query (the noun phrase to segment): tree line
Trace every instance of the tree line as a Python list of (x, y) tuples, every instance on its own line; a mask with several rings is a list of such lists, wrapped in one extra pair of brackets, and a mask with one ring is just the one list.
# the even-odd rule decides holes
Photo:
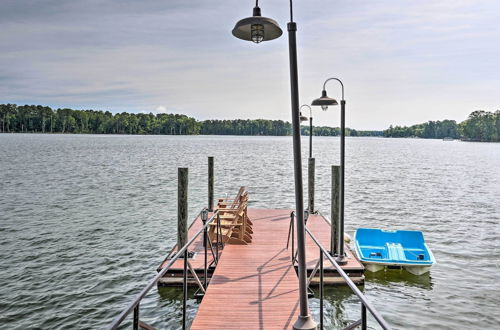
[(81, 133), (104, 134), (199, 134), (201, 124), (194, 119), (183, 115), (162, 113), (157, 115), (140, 113), (136, 114), (125, 112), (114, 114), (108, 111), (84, 110), (75, 110), (67, 108), (61, 108), (54, 110), (49, 107), (38, 105), (30, 105), (18, 106), (14, 104), (0, 104), (0, 110), (1, 132), (48, 133)]
[[(125, 112), (113, 114), (109, 111), (89, 110), (75, 110), (67, 108), (53, 109), (47, 106), (33, 105), (0, 104), (0, 132), (45, 133), (79, 133), (102, 134), (147, 134), (180, 135), (247, 135), (284, 136), (291, 135), (292, 128), (290, 123), (282, 120), (249, 119), (245, 120), (211, 120), (199, 121), (186, 115), (162, 113), (158, 114), (134, 113)], [(346, 128), (346, 136), (353, 136), (418, 137), (423, 138), (459, 138), (472, 141), (500, 142), (500, 110), (493, 112), (479, 110), (471, 113), (465, 121), (458, 123), (453, 120), (434, 121), (408, 126), (391, 126), (383, 131), (365, 131)], [(340, 127), (313, 126), (313, 136), (340, 136)], [(309, 135), (309, 126), (305, 125), (301, 127), (301, 135)]]
[(482, 110), (478, 110), (471, 113), (465, 121), (458, 123), (453, 120), (433, 121), (429, 121), (425, 123), (413, 125), (409, 127), (403, 126), (391, 126), (382, 132), (385, 137), (408, 137), (431, 138), (440, 138), (438, 139), (449, 138), (460, 139), (471, 141), (494, 142), (500, 142), (500, 109), (495, 112), (490, 112)]
[[(313, 126), (313, 136), (340, 136), (340, 127), (317, 126)], [(383, 136), (383, 131), (371, 130), (357, 130), (349, 128), (346, 128), (346, 136)], [(309, 126), (301, 126), (301, 134), (308, 136), (310, 131)]]
[[(292, 135), (291, 123), (280, 120), (267, 120), (263, 119), (249, 120), (211, 120), (199, 121), (186, 115), (159, 113), (161, 114), (129, 113), (125, 112), (113, 114), (109, 111), (87, 110), (75, 110), (67, 108), (53, 109), (47, 106), (33, 105), (0, 104), (0, 132), (41, 133), (79, 133), (102, 134), (152, 134), (175, 135), (268, 135), (283, 136)], [(319, 127), (313, 126), (313, 135), (324, 136), (338, 136), (341, 129), (323, 126)], [(382, 135), (383, 131), (359, 131), (347, 128), (346, 136), (359, 136)], [(301, 126), (302, 135), (309, 135), (309, 126)]]

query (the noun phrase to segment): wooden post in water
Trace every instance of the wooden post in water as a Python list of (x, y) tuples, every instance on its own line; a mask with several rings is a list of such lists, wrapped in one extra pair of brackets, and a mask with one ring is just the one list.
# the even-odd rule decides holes
[(188, 241), (187, 225), (188, 217), (188, 168), (178, 168), (178, 219), (177, 240), (177, 244), (178, 250), (182, 248)]
[(315, 189), (315, 158), (309, 158), (308, 167), (308, 192), (309, 210), (309, 214), (313, 214), (315, 211), (314, 205)]
[(331, 178), (332, 176), (331, 197), (331, 245), (330, 249), (332, 256), (338, 255), (338, 244), (337, 244), (340, 223), (339, 212), (340, 196), (339, 192), (340, 180), (340, 166), (332, 165)]
[(214, 201), (214, 157), (208, 157), (208, 209), (211, 213), (213, 211)]

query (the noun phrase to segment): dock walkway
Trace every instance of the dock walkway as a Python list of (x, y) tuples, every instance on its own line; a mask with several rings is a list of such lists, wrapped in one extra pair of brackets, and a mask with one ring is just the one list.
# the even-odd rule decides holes
[[(219, 263), (212, 276), (206, 293), (200, 305), (196, 316), (190, 329), (290, 329), (297, 318), (299, 302), (298, 280), (294, 267), (291, 262), (291, 250), (286, 249), (291, 210), (253, 209), (248, 209), (248, 214), (253, 223), (254, 234), (252, 243), (248, 245), (226, 245), (222, 253)], [(330, 226), (321, 216), (311, 215), (308, 221), (308, 226), (317, 236), (325, 246), (329, 246)], [(312, 271), (318, 259), (318, 249), (310, 239), (306, 238), (307, 249), (306, 251), (308, 271)], [(348, 264), (342, 267), (348, 272), (362, 272), (358, 279), (364, 279), (362, 275), (363, 267), (350, 251), (346, 250), (348, 254)]]
[(226, 245), (222, 254), (219, 264), (214, 272), (205, 296), (200, 304), (198, 312), (192, 324), (191, 329), (279, 329), (290, 328), (297, 317), (299, 296), (297, 275), (290, 260), (290, 253), (286, 248), (286, 241), (290, 216), (290, 210), (266, 210), (248, 209), (249, 216), (253, 223), (254, 237), (253, 242), (248, 245)]

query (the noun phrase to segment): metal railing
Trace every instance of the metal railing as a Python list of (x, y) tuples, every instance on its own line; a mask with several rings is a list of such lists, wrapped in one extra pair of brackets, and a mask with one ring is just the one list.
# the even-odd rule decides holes
[[(107, 329), (112, 330), (117, 329), (129, 314), (133, 311), (133, 329), (138, 330), (140, 327), (146, 329), (155, 329), (140, 320), (139, 315), (140, 302), (147, 294), (170, 269), (179, 258), (183, 258), (183, 311), (182, 328), (186, 330), (186, 310), (188, 286), (187, 279), (188, 275), (188, 266), (194, 277), (197, 281), (200, 287), (204, 293), (208, 285), (207, 279), (208, 277), (208, 249), (210, 248), (213, 258), (213, 263), (217, 264), (219, 259), (219, 246), (222, 241), (218, 239), (222, 236), (220, 222), (220, 216), (218, 210), (215, 210), (212, 216), (208, 220), (208, 211), (204, 209), (196, 216), (195, 220), (200, 216), (204, 226), (199, 230), (193, 236), (182, 248), (178, 250), (165, 267), (161, 269), (155, 277), (151, 280), (148, 283), (135, 298), (113, 321)], [(194, 242), (201, 233), (203, 233), (204, 251), (204, 280), (202, 285), (194, 270), (189, 263), (188, 259), (189, 257), (188, 247)], [(208, 237), (207, 227), (216, 220), (216, 241), (215, 252), (211, 241)], [(166, 259), (168, 259), (173, 253), (171, 252)]]
[[(356, 285), (349, 277), (341, 267), (335, 260), (327, 249), (323, 246), (312, 232), (305, 226), (306, 233), (311, 237), (312, 241), (316, 244), (319, 249), (319, 260), (309, 278), (308, 285), (318, 270), (320, 279), (319, 283), (320, 303), (320, 324), (319, 329), (323, 329), (324, 309), (324, 257), (330, 262), (353, 292), (357, 295), (361, 302), (361, 318), (353, 323), (344, 328), (344, 330), (354, 329), (360, 325), (363, 330), (367, 329), (367, 315), (366, 311), (368, 310), (378, 323), (384, 330), (392, 329), (385, 320), (375, 308), (370, 303), (362, 292), (358, 289)], [(290, 226), (287, 245), (287, 249), (288, 247), (290, 239), (290, 231), (292, 234), (292, 263), (294, 263), (296, 259), (295, 251), (293, 251), (294, 243), (294, 227), (295, 212), (290, 213)], [(307, 224), (307, 217), (305, 217), (306, 221)]]

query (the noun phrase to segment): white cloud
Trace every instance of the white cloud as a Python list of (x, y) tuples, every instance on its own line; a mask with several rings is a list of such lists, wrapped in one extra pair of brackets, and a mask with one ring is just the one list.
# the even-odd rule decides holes
[[(0, 5), (0, 29), (7, 32), (0, 35), (0, 79), (9, 83), (0, 84), (0, 103), (41, 104), (58, 107), (90, 108), (122, 112), (180, 113), (200, 119), (259, 118), (290, 120), (290, 100), (287, 39), (286, 35), (275, 41), (256, 45), (233, 38), (230, 31), (237, 20), (251, 13), (251, 4), (229, 5), (229, 0), (208, 4), (200, 0), (192, 2), (176, 1), (163, 2), (152, 0), (147, 4), (109, 0), (104, 8), (70, 1), (64, 6), (27, 5), (20, 1), (10, 6)], [(393, 124), (409, 124), (444, 118), (462, 120), (476, 108), (497, 109), (500, 101), (500, 74), (497, 57), (500, 47), (496, 40), (500, 39), (500, 3), (492, 0), (395, 1), (391, 0), (342, 2), (334, 6), (329, 1), (296, 2), (295, 15), (299, 26), (298, 39), (299, 78), (301, 105), (319, 96), (322, 83), (327, 77), (336, 76), (344, 80), (349, 113), (347, 126), (359, 129), (381, 129)], [(262, 7), (264, 15), (278, 20), (286, 31), (287, 12), (279, 2), (267, 1)], [(313, 121), (319, 125), (338, 125), (338, 115), (332, 111), (324, 112), (317, 111)], [(338, 97), (338, 86), (328, 85), (331, 96)], [(102, 19), (112, 12), (113, 20)]]
[(155, 113), (167, 113), (167, 108), (165, 106), (161, 105), (159, 106), (155, 109)]

